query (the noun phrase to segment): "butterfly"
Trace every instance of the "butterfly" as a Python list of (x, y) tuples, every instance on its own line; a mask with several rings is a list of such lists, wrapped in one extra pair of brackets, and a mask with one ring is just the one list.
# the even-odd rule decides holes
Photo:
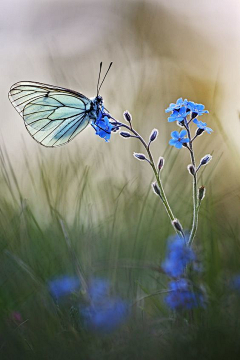
[(110, 137), (111, 131), (115, 128), (110, 121), (111, 117), (108, 111), (104, 109), (103, 103), (103, 99), (99, 94), (100, 89), (113, 62), (111, 62), (107, 71), (99, 87), (99, 85), (102, 63), (100, 63), (100, 68), (97, 86), (97, 96), (94, 98), (89, 98), (79, 92), (61, 87), (36, 82), (26, 81), (19, 82), (11, 86), (9, 93), (9, 99), (14, 107), (22, 117), (26, 128), (31, 136), (40, 144), (47, 147), (55, 147), (63, 145), (74, 139), (76, 135), (83, 131), (90, 123), (98, 135), (108, 141)]

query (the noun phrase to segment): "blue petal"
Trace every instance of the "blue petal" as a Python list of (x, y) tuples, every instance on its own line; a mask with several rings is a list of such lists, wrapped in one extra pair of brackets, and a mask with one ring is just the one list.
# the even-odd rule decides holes
[(181, 149), (182, 147), (182, 143), (178, 141), (177, 141), (175, 145), (176, 148)]
[(173, 138), (177, 139), (181, 136), (179, 136), (179, 132), (178, 131), (175, 131), (171, 132), (172, 139)]
[(171, 139), (169, 142), (170, 145), (175, 146), (175, 144), (179, 141), (176, 139)]
[(187, 131), (186, 130), (182, 130), (179, 135), (180, 138), (182, 138), (187, 135)]

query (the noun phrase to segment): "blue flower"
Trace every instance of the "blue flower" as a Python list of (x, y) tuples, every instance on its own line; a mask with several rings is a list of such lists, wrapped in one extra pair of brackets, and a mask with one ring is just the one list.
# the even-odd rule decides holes
[(173, 131), (171, 134), (172, 138), (169, 142), (170, 145), (174, 146), (179, 149), (183, 147), (181, 146), (185, 143), (187, 143), (190, 141), (187, 137), (186, 139), (185, 137), (187, 133), (187, 131), (186, 130), (182, 130), (180, 133), (176, 131)]
[(167, 113), (175, 110), (179, 110), (181, 107), (185, 105), (187, 101), (185, 98), (184, 102), (182, 98), (180, 98), (176, 101), (176, 105), (175, 103), (171, 103), (167, 109), (164, 111)]
[(207, 124), (201, 121), (199, 121), (195, 118), (193, 121), (197, 126), (197, 127), (203, 131), (205, 131), (209, 134), (211, 134), (211, 133), (213, 130), (211, 128), (207, 127)]
[(187, 104), (186, 105), (188, 109), (192, 112), (192, 118), (196, 118), (195, 117), (203, 115), (205, 113), (209, 113), (209, 111), (203, 109), (206, 107), (204, 105), (195, 103), (191, 101), (187, 101)]
[(78, 277), (74, 276), (63, 275), (63, 276), (58, 277), (49, 281), (48, 284), (49, 290), (52, 296), (57, 299), (64, 296), (68, 295), (72, 293), (80, 288), (80, 282)]
[(92, 301), (94, 302), (99, 301), (108, 295), (110, 287), (110, 284), (108, 280), (99, 278), (95, 278), (90, 281), (90, 282), (88, 290), (88, 294)]
[(122, 324), (126, 318), (128, 314), (128, 308), (127, 303), (117, 298), (107, 298), (101, 302), (93, 303), (82, 310), (82, 314), (86, 325), (88, 327), (92, 330), (99, 331), (107, 333), (115, 330), (118, 326)]
[(188, 113), (186, 107), (182, 107), (178, 110), (173, 110), (172, 114), (168, 118), (168, 122), (172, 122), (176, 121), (180, 122), (184, 120), (187, 117)]
[(172, 277), (178, 277), (182, 275), (187, 265), (191, 262), (195, 261), (196, 257), (194, 252), (192, 248), (188, 247), (183, 239), (177, 236), (173, 237), (171, 237), (168, 242), (166, 259), (165, 260), (162, 264), (162, 268), (165, 272), (168, 275)]
[(231, 280), (230, 284), (232, 289), (237, 291), (240, 292), (240, 275), (238, 274), (239, 275), (235, 275)]
[(109, 281), (104, 279), (96, 278), (91, 280), (89, 286), (88, 291), (88, 295), (90, 300), (90, 304), (81, 309), (81, 313), (83, 317), (86, 326), (92, 330), (106, 332), (104, 333), (110, 332), (114, 330), (123, 323), (126, 318), (128, 314), (128, 306), (126, 302), (116, 297), (109, 296), (110, 285)]
[(169, 284), (169, 294), (165, 297), (165, 301), (168, 306), (172, 309), (191, 309), (195, 307), (204, 307), (205, 305), (205, 297), (203, 292), (199, 289), (194, 292), (193, 287), (190, 283), (190, 282), (185, 279), (181, 279), (177, 281), (171, 281)]
[(108, 116), (105, 115), (104, 112), (101, 111), (97, 119), (91, 123), (96, 132), (96, 135), (98, 135), (102, 138), (104, 138), (107, 143), (110, 140), (111, 132), (114, 128), (114, 127), (110, 122)]

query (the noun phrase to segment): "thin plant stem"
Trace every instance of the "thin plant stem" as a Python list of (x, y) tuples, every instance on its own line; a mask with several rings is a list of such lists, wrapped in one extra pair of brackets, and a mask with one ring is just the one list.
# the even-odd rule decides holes
[(155, 163), (151, 152), (150, 147), (141, 136), (137, 131), (133, 129), (132, 125), (129, 126), (125, 124), (118, 122), (118, 126), (121, 127), (128, 129), (129, 131), (133, 133), (135, 138), (139, 139), (142, 144), (146, 150), (148, 154), (149, 158), (149, 161), (148, 161), (151, 166), (155, 176), (158, 186), (159, 187), (161, 196), (160, 197), (163, 203), (167, 213), (171, 221), (173, 227), (176, 233), (184, 239), (184, 235), (181, 231), (177, 230), (173, 224), (173, 221), (176, 219), (168, 202), (161, 180), (160, 176), (160, 172), (157, 171)]
[[(199, 208), (198, 204), (197, 185), (197, 173), (198, 172), (194, 171), (193, 178), (193, 214), (192, 225), (190, 235), (188, 241), (188, 246), (191, 246), (192, 243), (196, 234), (198, 223), (198, 214)], [(193, 148), (193, 142), (194, 138), (192, 139), (191, 140), (191, 135), (188, 123), (187, 124), (186, 122), (185, 127), (187, 131), (189, 140), (189, 145), (187, 148), (189, 148), (191, 161), (194, 168), (195, 171), (196, 169), (196, 165), (194, 153)]]

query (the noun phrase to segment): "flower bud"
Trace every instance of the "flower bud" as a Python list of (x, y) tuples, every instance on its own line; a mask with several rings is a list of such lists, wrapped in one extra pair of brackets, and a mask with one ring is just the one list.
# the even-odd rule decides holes
[(175, 218), (172, 222), (172, 224), (175, 228), (175, 229), (183, 234), (183, 230), (182, 226), (179, 221), (179, 220)]
[(159, 188), (156, 182), (153, 182), (152, 185), (153, 192), (157, 195), (161, 197), (160, 189)]
[(206, 155), (202, 158), (200, 162), (200, 166), (205, 165), (211, 161), (212, 157), (209, 153), (208, 155)]
[(193, 165), (191, 164), (187, 166), (187, 168), (190, 174), (194, 176), (196, 172), (196, 171)]
[(126, 110), (123, 114), (124, 117), (127, 122), (131, 123), (132, 119), (132, 117), (130, 113)]
[(195, 133), (196, 137), (197, 136), (203, 135), (201, 134), (206, 130), (199, 128), (198, 128)]
[(161, 171), (164, 166), (165, 161), (163, 157), (159, 157), (158, 164), (158, 170)]
[(157, 129), (153, 129), (151, 134), (149, 138), (149, 144), (155, 140), (157, 138), (158, 134), (158, 130)]
[(205, 197), (206, 189), (204, 186), (201, 186), (198, 190), (198, 195), (199, 201), (203, 201), (201, 200)]
[(134, 153), (136, 152), (133, 153), (134, 157), (138, 158), (137, 159), (142, 161), (143, 160), (147, 160), (147, 159), (144, 154), (140, 153)]
[(131, 134), (127, 132), (120, 132), (120, 134), (122, 137), (127, 138), (131, 137)]

